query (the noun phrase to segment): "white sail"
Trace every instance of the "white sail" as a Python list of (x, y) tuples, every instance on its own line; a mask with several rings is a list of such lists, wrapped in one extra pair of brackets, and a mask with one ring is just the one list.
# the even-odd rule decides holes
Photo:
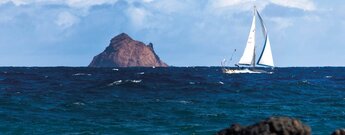
[(259, 12), (255, 9), (256, 12), (259, 18), (260, 23), (262, 28), (263, 36), (266, 37), (267, 35), (267, 31), (262, 18)]
[(254, 13), (252, 24), (249, 35), (247, 42), (247, 44), (243, 54), (238, 64), (245, 65), (254, 65), (255, 63), (255, 36), (256, 26), (255, 22), (256, 24), (256, 18)]
[(262, 28), (263, 34), (265, 38), (265, 41), (263, 49), (261, 54), (257, 63), (259, 65), (267, 66), (271, 66), (273, 67), (274, 65), (271, 49), (269, 37), (267, 33), (267, 30), (264, 24), (263, 20), (260, 15), (258, 11), (256, 11), (258, 15)]
[(262, 52), (259, 59), (257, 64), (267, 66), (272, 66), (273, 68), (274, 64), (272, 55), (270, 42), (269, 37), (267, 34), (265, 41), (265, 44)]

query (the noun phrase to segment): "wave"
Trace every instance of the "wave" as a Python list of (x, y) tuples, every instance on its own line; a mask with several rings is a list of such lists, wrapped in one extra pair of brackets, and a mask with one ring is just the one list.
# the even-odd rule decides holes
[(146, 72), (140, 72), (136, 74), (142, 75), (146, 74), (144, 73)]
[(334, 77), (332, 76), (325, 76), (325, 78), (329, 78), (327, 79)]
[(111, 83), (110, 82), (107, 86), (121, 85), (122, 84), (130, 82), (131, 83), (140, 83), (143, 81), (141, 80), (129, 80), (121, 81), (123, 80), (118, 80), (116, 81), (115, 81)]
[(129, 81), (133, 83), (141, 83), (143, 81), (141, 80), (127, 80), (125, 81)]
[(109, 84), (107, 85), (109, 86), (118, 85), (122, 83), (122, 80), (118, 80), (113, 82)]
[(84, 106), (86, 104), (82, 102), (75, 102), (72, 104), (80, 106)]
[[(176, 132), (180, 134), (214, 134), (216, 128), (223, 127), (225, 123), (231, 123), (235, 122), (244, 123), (249, 119), (265, 117), (269, 115), (279, 115), (296, 116), (309, 122), (311, 126), (316, 128), (320, 127), (316, 134), (325, 134), (330, 133), (318, 123), (323, 118), (330, 121), (329, 128), (343, 127), (345, 104), (345, 68), (322, 68), (318, 69), (310, 68), (276, 68), (273, 75), (257, 74), (246, 74), (228, 75), (223, 73), (220, 67), (202, 67), (186, 68), (182, 67), (162, 68), (82, 68), (71, 68), (59, 67), (57, 68), (0, 68), (0, 111), (4, 117), (0, 124), (8, 125), (8, 130), (15, 131), (18, 126), (34, 130), (25, 133), (35, 133), (39, 131), (43, 133), (52, 132), (59, 134), (70, 133), (76, 130), (92, 132), (94, 129), (107, 130), (105, 127), (115, 128), (121, 134), (157, 134)], [(199, 123), (200, 127), (194, 127), (184, 130), (180, 127), (186, 126)], [(33, 115), (36, 122), (48, 125), (43, 129), (39, 127), (43, 124), (32, 124)], [(110, 130), (99, 134), (111, 134)], [(48, 108), (41, 111), (40, 108)], [(156, 127), (160, 128), (158, 133)]]
[(196, 84), (196, 82), (189, 82), (190, 85), (192, 85)]
[(187, 104), (192, 104), (194, 102), (191, 101), (181, 100), (177, 102), (180, 102), (178, 103)]
[(92, 74), (84, 73), (75, 73), (77, 74), (73, 74), (73, 76), (92, 76)]
[(193, 104), (193, 101), (187, 100), (162, 100), (157, 98), (155, 99), (154, 99), (150, 102), (154, 102), (169, 103), (173, 103), (188, 104)]

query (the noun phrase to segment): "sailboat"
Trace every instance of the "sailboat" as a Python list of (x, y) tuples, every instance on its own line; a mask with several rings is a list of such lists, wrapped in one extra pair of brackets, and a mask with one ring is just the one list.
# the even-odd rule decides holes
[[(266, 27), (260, 14), (256, 8), (256, 6), (254, 6), (254, 11), (252, 23), (248, 38), (247, 43), (242, 56), (237, 64), (235, 64), (237, 67), (242, 66), (247, 66), (247, 68), (241, 69), (228, 69), (224, 67), (223, 68), (223, 72), (226, 73), (230, 74), (241, 73), (268, 73), (267, 71), (255, 69), (256, 65), (257, 65), (265, 67), (274, 67), (274, 64), (272, 55), (270, 42)], [(260, 55), (259, 56), (259, 57), (256, 63), (256, 44), (255, 40), (256, 36), (256, 16), (258, 16), (260, 24), (261, 24), (263, 36), (265, 38), (263, 48)]]

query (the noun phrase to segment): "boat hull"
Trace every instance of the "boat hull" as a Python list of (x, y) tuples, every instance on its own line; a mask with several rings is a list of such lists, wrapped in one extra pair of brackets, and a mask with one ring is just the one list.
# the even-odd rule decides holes
[(271, 74), (274, 72), (268, 72), (263, 70), (251, 69), (245, 68), (247, 69), (225, 69), (224, 67), (223, 72), (223, 73), (230, 74), (260, 74), (262, 73)]

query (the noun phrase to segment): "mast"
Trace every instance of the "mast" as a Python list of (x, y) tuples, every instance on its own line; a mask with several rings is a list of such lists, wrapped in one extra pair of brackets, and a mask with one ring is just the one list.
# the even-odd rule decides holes
[[(252, 63), (253, 69), (256, 65), (254, 64), (256, 64), (255, 60), (256, 62), (256, 52), (255, 54), (256, 50), (256, 45), (254, 44), (253, 58), (253, 65)], [(253, 10), (253, 16), (256, 16), (256, 10), (257, 12), (256, 7), (256, 6), (254, 3)], [(254, 1), (255, 1), (256, 0), (254, 0)], [(256, 30), (255, 31), (256, 33)]]
[[(254, 69), (255, 67), (255, 65), (256, 61), (255, 63), (256, 55), (255, 53), (256, 49), (256, 44), (254, 44), (254, 48), (253, 57), (253, 65), (252, 63), (253, 67)], [(254, 0), (253, 13), (254, 18), (256, 15), (256, 9), (255, 0)], [(256, 27), (255, 29), (255, 34), (256, 32)], [(255, 22), (254, 21), (254, 23), (255, 23)], [(254, 40), (255, 40), (255, 39), (254, 38)]]

